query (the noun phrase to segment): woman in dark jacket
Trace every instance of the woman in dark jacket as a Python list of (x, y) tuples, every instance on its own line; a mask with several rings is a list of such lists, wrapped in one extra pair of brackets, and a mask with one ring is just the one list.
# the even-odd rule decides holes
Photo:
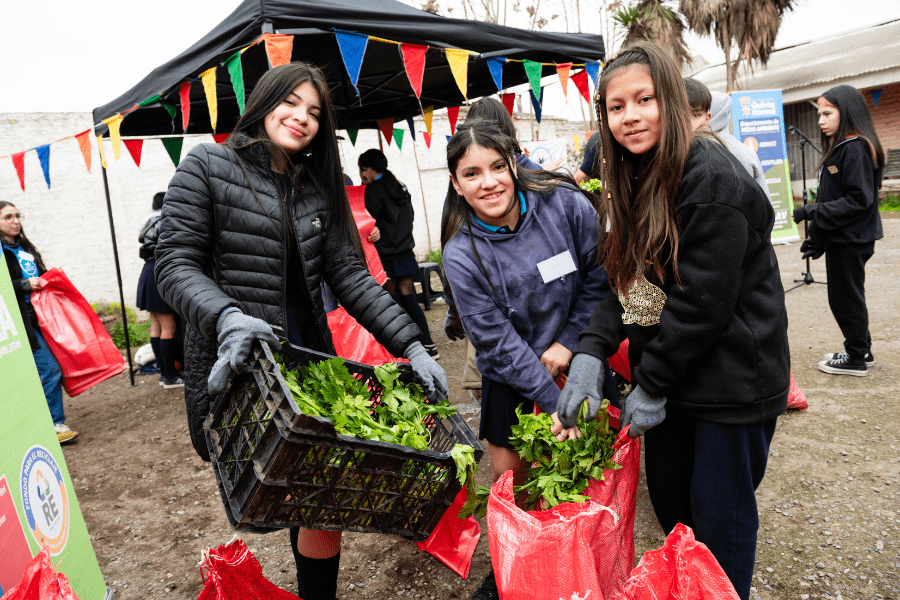
[(851, 86), (841, 85), (830, 90), (817, 100), (820, 127), (829, 140), (829, 146), (821, 161), (816, 202), (795, 209), (793, 215), (795, 222), (809, 220), (809, 238), (800, 246), (804, 254), (816, 259), (825, 254), (829, 305), (845, 339), (843, 352), (830, 353), (817, 365), (823, 372), (839, 375), (866, 376), (868, 367), (874, 365), (865, 296), (865, 265), (874, 253), (874, 242), (883, 237), (878, 198), (885, 157), (865, 100), (861, 93)]
[[(186, 378), (185, 389), (189, 427), (196, 450), (207, 459), (201, 424), (210, 407), (210, 399), (225, 389), (229, 371), (245, 372), (248, 353), (254, 339), (277, 343), (273, 328), (279, 328), (293, 344), (335, 354), (322, 301), (321, 285), (324, 280), (349, 313), (395, 356), (407, 356), (431, 398), (447, 398), (446, 375), (420, 344), (421, 332), (374, 280), (359, 257), (363, 255), (342, 178), (329, 90), (323, 74), (315, 66), (296, 62), (269, 70), (258, 82), (248, 100), (246, 110), (224, 145), (204, 144), (192, 150), (180, 164), (166, 194), (161, 235), (156, 248), (156, 280), (162, 296), (188, 323), (185, 342)], [(335, 600), (341, 532), (293, 528), (291, 534), (298, 574), (299, 594), (305, 600)]]
[(58, 362), (50, 350), (41, 334), (37, 316), (30, 300), (31, 293), (42, 290), (38, 277), (46, 271), (41, 255), (26, 236), (20, 222), (21, 215), (13, 204), (5, 201), (0, 201), (0, 241), (26, 331), (60, 444), (72, 441), (78, 434), (66, 425), (62, 394), (62, 372)]

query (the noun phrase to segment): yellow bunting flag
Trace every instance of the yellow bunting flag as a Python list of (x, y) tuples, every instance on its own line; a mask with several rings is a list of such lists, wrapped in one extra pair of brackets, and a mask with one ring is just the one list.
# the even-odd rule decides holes
[(214, 66), (201, 73), (200, 78), (202, 82), (208, 105), (210, 120), (213, 131), (216, 131), (217, 115), (216, 73), (216, 67)]
[(569, 73), (573, 63), (565, 63), (563, 64), (556, 64), (557, 72), (560, 80), (561, 86), (564, 96), (567, 102), (567, 85), (569, 77)]
[(580, 135), (573, 135), (573, 140), (575, 148), (576, 153), (580, 152)]
[(101, 164), (104, 169), (108, 168), (105, 158), (105, 155), (103, 147), (103, 140), (102, 136), (97, 136), (97, 141), (101, 159)]
[(432, 132), (432, 125), (433, 109), (433, 105), (423, 109), (423, 119), (425, 123), (427, 131), (430, 135)]
[(115, 159), (118, 160), (120, 153), (120, 144), (121, 140), (120, 135), (120, 127), (121, 123), (124, 118), (122, 114), (117, 114), (114, 116), (103, 120), (102, 122), (108, 126), (110, 138), (112, 143)]
[(456, 82), (464, 98), (467, 100), (467, 75), (469, 51), (464, 49), (445, 49), (445, 53), (453, 75)]
[(90, 173), (91, 165), (91, 160), (89, 134), (91, 130), (87, 130), (80, 133), (75, 136), (83, 156), (88, 173)]

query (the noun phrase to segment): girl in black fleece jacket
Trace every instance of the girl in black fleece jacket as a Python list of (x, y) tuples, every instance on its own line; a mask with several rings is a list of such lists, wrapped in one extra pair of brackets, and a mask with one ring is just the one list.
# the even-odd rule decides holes
[(878, 190), (881, 186), (884, 154), (865, 100), (861, 93), (853, 87), (842, 85), (831, 89), (818, 99), (819, 124), (830, 143), (820, 165), (819, 180), (816, 202), (795, 209), (793, 215), (795, 222), (809, 219), (808, 238), (801, 247), (804, 254), (816, 259), (825, 253), (829, 305), (845, 339), (843, 352), (828, 353), (818, 366), (823, 372), (839, 375), (866, 376), (868, 366), (874, 365), (864, 289), (865, 277), (865, 264), (873, 254), (875, 241), (884, 237), (878, 206)]
[(777, 416), (786, 409), (790, 369), (784, 295), (770, 237), (775, 214), (763, 190), (724, 146), (690, 134), (685, 86), (674, 63), (657, 44), (637, 43), (607, 63), (598, 85), (597, 107), (600, 118), (605, 188), (600, 210), (609, 227), (600, 239), (598, 252), (614, 291), (602, 301), (581, 337), (558, 408), (563, 426), (573, 422), (584, 399), (594, 400), (599, 361), (613, 355), (623, 339), (628, 338), (634, 391), (625, 399), (621, 422), (633, 437), (645, 432), (645, 465), (650, 498), (662, 528), (668, 533), (680, 522), (694, 529), (696, 538), (708, 546), (743, 599), (749, 599), (758, 524), (755, 491), (763, 477)]

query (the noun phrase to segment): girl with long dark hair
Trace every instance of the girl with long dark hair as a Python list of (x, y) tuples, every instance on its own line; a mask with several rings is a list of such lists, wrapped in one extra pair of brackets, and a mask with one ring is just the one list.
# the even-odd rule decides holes
[(600, 304), (581, 338), (569, 370), (586, 376), (570, 378), (558, 401), (561, 425), (571, 427), (585, 398), (590, 400), (596, 361), (613, 355), (627, 337), (634, 390), (623, 400), (621, 423), (633, 438), (644, 433), (646, 475), (652, 506), (666, 534), (681, 522), (693, 528), (697, 538), (709, 547), (743, 599), (749, 599), (758, 524), (755, 491), (763, 477), (777, 417), (786, 410), (790, 367), (784, 294), (770, 237), (775, 215), (765, 193), (743, 167), (718, 143), (690, 133), (687, 95), (679, 70), (661, 47), (647, 42), (632, 45), (607, 63), (598, 84), (597, 103), (605, 185), (599, 209), (602, 224), (598, 253), (607, 268), (612, 291)]
[[(560, 390), (554, 380), (567, 370), (579, 334), (606, 290), (606, 274), (595, 258), (598, 225), (596, 212), (588, 198), (569, 177), (550, 172), (516, 168), (515, 140), (504, 134), (495, 123), (469, 118), (458, 129), (446, 148), (452, 187), (447, 200), (449, 206), (442, 223), (443, 263), (464, 328), (477, 351), (477, 366), (482, 375), (482, 410), (479, 437), (488, 441), (494, 482), (508, 469), (514, 472), (514, 485), (521, 485), (528, 466), (510, 444), (511, 427), (517, 423), (516, 408), (529, 413), (536, 405), (552, 416), (559, 441), (581, 436), (574, 423), (563, 429), (556, 414)], [(492, 572), (472, 598), (496, 598), (496, 585)]]
[[(295, 62), (266, 71), (251, 93), (245, 110), (225, 144), (201, 144), (183, 159), (167, 191), (160, 237), (156, 249), (156, 279), (162, 296), (188, 323), (185, 339), (186, 382), (185, 391), (190, 434), (196, 451), (209, 460), (201, 426), (214, 396), (224, 390), (230, 371), (246, 372), (249, 349), (256, 338), (277, 345), (276, 328), (293, 344), (335, 354), (322, 300), (321, 282), (327, 283), (344, 308), (394, 355), (408, 358), (431, 399), (447, 398), (446, 375), (422, 347), (420, 330), (371, 276), (363, 262), (358, 233), (344, 188), (329, 89), (322, 71), (310, 64)], [(301, 597), (305, 600), (335, 600), (342, 532), (296, 528), (290, 529)]]
[(796, 223), (809, 219), (809, 238), (800, 246), (803, 253), (816, 259), (825, 254), (829, 305), (844, 337), (844, 351), (824, 355), (826, 360), (818, 362), (819, 369), (829, 374), (866, 376), (869, 367), (874, 365), (865, 296), (865, 265), (874, 253), (874, 242), (883, 237), (878, 195), (881, 186), (885, 157), (865, 99), (859, 91), (851, 86), (843, 85), (830, 89), (817, 100), (820, 128), (830, 142), (819, 166), (819, 182), (815, 202), (795, 209), (793, 215)]
[(78, 434), (66, 425), (62, 394), (62, 371), (58, 362), (47, 345), (41, 333), (36, 313), (31, 303), (31, 293), (42, 290), (39, 278), (46, 270), (41, 255), (25, 234), (21, 224), (22, 216), (13, 204), (7, 201), (0, 201), (0, 241), (26, 331), (56, 431), (60, 443), (67, 443), (73, 440)]

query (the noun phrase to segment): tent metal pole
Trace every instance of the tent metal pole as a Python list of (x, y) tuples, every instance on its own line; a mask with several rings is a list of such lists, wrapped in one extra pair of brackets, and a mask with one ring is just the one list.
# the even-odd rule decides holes
[(126, 308), (123, 291), (122, 279), (115, 232), (106, 167), (101, 165), (106, 198), (115, 265), (116, 267), (117, 278), (126, 348), (126, 355), (129, 367), (130, 382), (131, 386), (135, 386), (135, 381), (132, 360)]

